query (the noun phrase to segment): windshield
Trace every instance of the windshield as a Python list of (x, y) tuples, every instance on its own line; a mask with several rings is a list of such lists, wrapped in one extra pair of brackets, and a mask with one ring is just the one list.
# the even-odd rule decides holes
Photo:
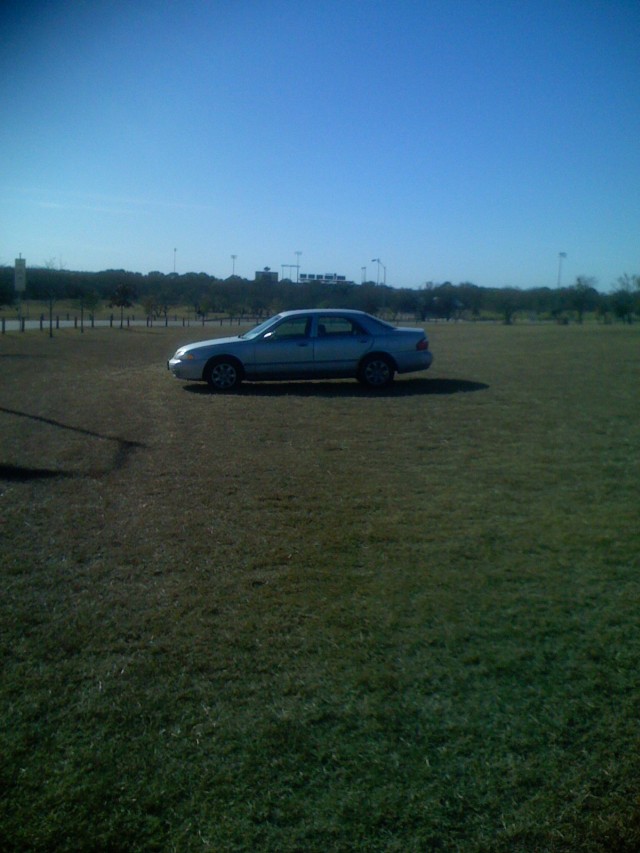
[(249, 340), (257, 337), (266, 330), (276, 321), (280, 319), (281, 315), (275, 315), (239, 336), (240, 338)]

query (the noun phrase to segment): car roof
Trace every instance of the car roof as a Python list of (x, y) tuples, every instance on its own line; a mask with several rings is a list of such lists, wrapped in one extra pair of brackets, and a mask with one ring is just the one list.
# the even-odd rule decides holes
[(325, 309), (314, 308), (310, 309), (298, 309), (279, 312), (280, 317), (304, 314), (307, 315), (321, 315), (325, 316), (334, 314), (343, 316), (346, 315), (371, 316), (362, 311), (354, 309), (343, 309), (329, 308)]

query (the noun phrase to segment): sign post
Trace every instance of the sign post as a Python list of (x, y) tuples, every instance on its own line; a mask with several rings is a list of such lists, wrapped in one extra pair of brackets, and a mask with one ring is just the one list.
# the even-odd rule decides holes
[(24, 331), (24, 321), (22, 315), (22, 304), (23, 296), (26, 292), (26, 259), (23, 259), (20, 253), (19, 258), (15, 259), (14, 276), (14, 284), (15, 290), (18, 296), (18, 312), (19, 326), (21, 331)]

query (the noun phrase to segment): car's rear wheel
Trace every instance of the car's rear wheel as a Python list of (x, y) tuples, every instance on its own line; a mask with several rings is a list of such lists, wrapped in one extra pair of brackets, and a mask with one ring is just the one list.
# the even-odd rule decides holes
[(240, 364), (232, 359), (220, 358), (213, 361), (208, 364), (204, 375), (206, 380), (211, 388), (217, 391), (230, 391), (236, 389), (240, 384), (242, 380), (242, 372)]
[(365, 386), (372, 389), (378, 389), (386, 387), (393, 381), (395, 370), (394, 366), (390, 359), (382, 355), (373, 355), (364, 359), (360, 367), (357, 379)]

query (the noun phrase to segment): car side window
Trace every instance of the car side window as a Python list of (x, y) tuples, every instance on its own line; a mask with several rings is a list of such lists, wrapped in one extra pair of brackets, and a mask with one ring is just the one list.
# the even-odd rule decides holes
[(309, 321), (308, 317), (294, 317), (296, 318), (287, 319), (275, 327), (276, 328), (265, 334), (265, 340), (276, 340), (280, 341), (295, 338), (305, 337), (308, 335)]
[(350, 318), (332, 315), (318, 317), (318, 337), (335, 337), (356, 336), (366, 334), (365, 330), (355, 321)]

